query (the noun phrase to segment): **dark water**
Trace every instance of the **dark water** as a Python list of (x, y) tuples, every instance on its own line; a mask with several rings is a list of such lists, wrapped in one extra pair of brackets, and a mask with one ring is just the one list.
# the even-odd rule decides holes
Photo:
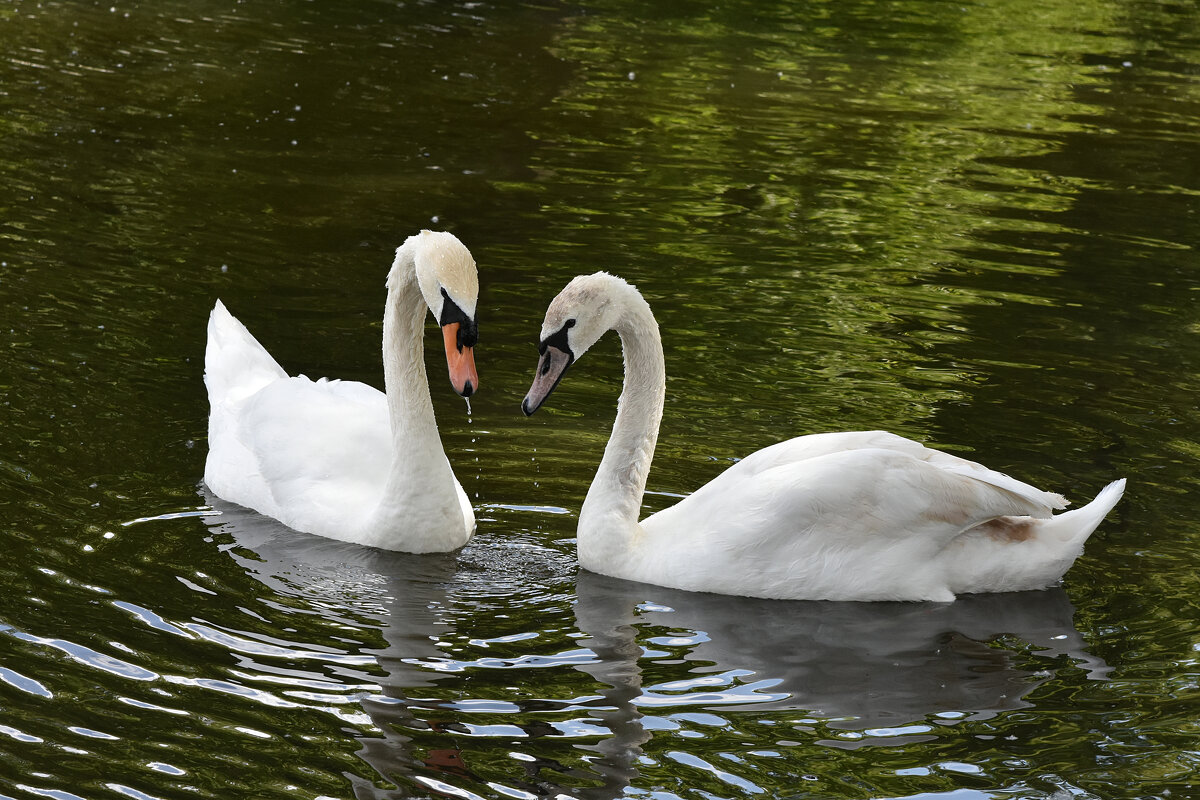
[[(0, 628), (0, 796), (7, 798), (459, 797), (464, 798), (1193, 798), (1200, 699), (1197, 461), (1200, 456), (1200, 11), (1194, 2), (461, 3), (456, 2), (12, 1), (0, 4)], [(534, 419), (520, 417), (544, 305), (572, 275), (606, 268), (640, 285), (663, 325), (669, 398), (646, 510), (662, 508), (752, 450), (799, 432), (882, 427), (944, 447), (1082, 501), (1118, 475), (1131, 487), (1059, 590), (931, 604), (774, 603), (686, 594), (576, 572), (573, 521), (608, 432), (621, 370), (615, 341), (602, 342)], [(307, 537), (202, 494), (207, 410), (201, 377), (206, 313), (220, 296), (289, 370), (378, 383), (383, 281), (395, 245), (422, 227), (451, 229), (471, 247), (481, 267), (481, 389), (470, 415), (444, 384), (433, 390), (448, 455), (475, 502), (479, 534), (461, 553), (417, 559)]]

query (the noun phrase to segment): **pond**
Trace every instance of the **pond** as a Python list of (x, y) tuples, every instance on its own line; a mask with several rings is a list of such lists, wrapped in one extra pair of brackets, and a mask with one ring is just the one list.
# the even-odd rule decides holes
[[(729, 2), (429, 2), (421, 0), (104, 0), (13, 0), (0, 7), (0, 544), (0, 798), (140, 798), (1137, 798), (1194, 796), (1200, 693), (1197, 463), (1200, 458), (1200, 10), (1192, 0)], [(886, 428), (1083, 501), (1120, 476), (1130, 488), (1057, 589), (963, 597), (953, 604), (777, 602), (693, 594), (602, 578), (576, 568), (574, 524), (612, 423), (622, 368), (616, 336), (603, 339), (534, 418), (521, 415), (545, 305), (572, 276), (604, 268), (637, 283), (660, 321), (668, 365), (667, 405), (644, 510), (664, 509), (752, 451), (794, 434)], [(478, 533), (461, 552), (417, 558), (305, 536), (208, 495), (202, 483), (208, 406), (202, 381), (206, 315), (220, 297), (290, 372), (380, 383), (383, 282), (396, 245), (423, 227), (453, 231), (472, 250), (481, 270), (479, 388), (469, 410), (441, 379), (431, 387), (445, 449), (476, 510)], [(427, 354), (437, 378), (440, 340), (427, 326)]]

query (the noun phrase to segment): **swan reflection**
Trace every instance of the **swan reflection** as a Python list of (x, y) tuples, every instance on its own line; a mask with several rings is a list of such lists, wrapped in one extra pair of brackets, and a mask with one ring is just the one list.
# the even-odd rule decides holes
[[(652, 714), (660, 707), (706, 709), (718, 714), (746, 711), (797, 710), (822, 719), (828, 727), (862, 731), (891, 729), (935, 718), (942, 724), (965, 718), (979, 719), (1032, 704), (1027, 695), (1051, 677), (1046, 659), (1064, 657), (1086, 671), (1091, 679), (1103, 679), (1109, 668), (1089, 652), (1073, 623), (1074, 609), (1062, 588), (1030, 592), (962, 596), (953, 603), (845, 603), (822, 601), (773, 601), (686, 592), (614, 579), (583, 571), (578, 575), (577, 625), (590, 639), (581, 642), (596, 652), (600, 662), (587, 668), (600, 681), (630, 697), (629, 712)], [(684, 679), (644, 686), (640, 662), (676, 663), (681, 658), (687, 665)]]
[(356, 739), (365, 769), (347, 775), (356, 797), (409, 797), (416, 790), (466, 797), (489, 796), (488, 786), (545, 797), (618, 798), (639, 783), (639, 766), (667, 751), (699, 758), (703, 751), (690, 749), (687, 727), (734, 724), (782, 712), (791, 724), (808, 720), (828, 737), (813, 743), (846, 747), (936, 736), (935, 727), (1031, 705), (1030, 693), (1063, 669), (1083, 668), (1093, 680), (1104, 677), (1108, 667), (1088, 652), (1072, 621), (1073, 609), (1063, 590), (963, 597), (951, 604), (771, 601), (684, 592), (574, 571), (571, 554), (518, 543), (478, 543), (457, 554), (414, 556), (369, 549), (292, 531), (270, 519), (208, 497), (218, 514), (204, 521), (220, 531), (219, 546), (264, 588), (264, 597), (306, 626), (308, 647), (339, 650), (309, 682), (362, 716), (344, 731)]
[[(217, 542), (245, 573), (264, 585), (269, 602), (334, 631), (317, 646), (342, 649), (358, 666), (327, 667), (310, 682), (359, 705), (364, 717), (346, 730), (361, 746), (356, 754), (376, 776), (346, 773), (356, 798), (408, 798), (416, 786), (435, 794), (462, 786), (483, 786), (495, 781), (525, 791), (559, 790), (542, 772), (549, 766), (558, 783), (568, 771), (578, 782), (596, 782), (591, 770), (578, 771), (547, 758), (502, 759), (507, 768), (500, 776), (482, 752), (500, 739), (546, 742), (543, 749), (572, 751), (571, 722), (558, 722), (559, 716), (578, 716), (571, 699), (528, 700), (497, 696), (477, 687), (469, 693), (465, 683), (472, 675), (527, 666), (538, 657), (507, 660), (490, 656), (489, 641), (474, 634), (482, 621), (505, 615), (511, 606), (552, 604), (569, 615), (570, 558), (523, 542), (471, 546), (459, 553), (416, 555), (376, 550), (294, 531), (276, 521), (207, 494), (204, 498), (216, 513), (203, 519), (218, 535)], [(578, 676), (572, 664), (590, 660), (591, 653), (572, 644), (567, 654), (542, 658), (548, 668)], [(510, 714), (511, 724), (488, 726), (478, 719)], [(455, 789), (454, 796), (477, 797), (468, 791)], [(471, 660), (468, 654), (477, 648), (483, 657)], [(380, 788), (383, 781), (400, 788)], [(514, 671), (514, 681), (527, 673)], [(544, 719), (548, 709), (555, 720)]]
[[(345, 641), (381, 636), (386, 646), (357, 648), (369, 660), (362, 670), (343, 669), (334, 678), (341, 681), (342, 689), (359, 685), (360, 706), (379, 735), (357, 737), (362, 748), (357, 755), (390, 783), (421, 770), (453, 771), (463, 765), (458, 750), (429, 751), (423, 759), (415, 757), (411, 733), (438, 724), (425, 717), (429, 707), (439, 703), (415, 699), (412, 695), (433, 686), (445, 676), (425, 666), (444, 656), (438, 642), (452, 625), (452, 583), (458, 567), (456, 554), (411, 555), (367, 548), (294, 531), (276, 521), (209, 495), (205, 498), (218, 514), (204, 520), (234, 540), (222, 547), (245, 571), (267, 587), (275, 599), (291, 599), (302, 612), (319, 614), (350, 629)], [(410, 792), (380, 790), (372, 780), (347, 774), (357, 797), (410, 797)]]

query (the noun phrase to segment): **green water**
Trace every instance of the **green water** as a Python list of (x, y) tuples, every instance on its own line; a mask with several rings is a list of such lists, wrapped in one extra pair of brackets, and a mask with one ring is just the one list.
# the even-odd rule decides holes
[[(594, 2), (7, 1), (0, 10), (0, 798), (893, 798), (1197, 798), (1200, 632), (1196, 477), (1200, 446), (1200, 11), (1194, 2)], [(1058, 590), (930, 604), (777, 603), (685, 594), (577, 573), (573, 524), (613, 418), (621, 367), (615, 337), (600, 343), (533, 419), (520, 415), (545, 305), (573, 274), (609, 269), (641, 287), (663, 329), (670, 383), (646, 511), (668, 506), (750, 451), (796, 433), (887, 427), (1083, 501), (1121, 475), (1130, 489)], [(480, 393), (465, 405), (437, 381), (433, 395), (448, 455), (475, 504), (479, 533), (462, 553), (422, 558), (369, 551), (296, 533), (203, 494), (207, 404), (201, 380), (206, 314), (219, 296), (290, 371), (379, 382), (383, 281), (395, 246), (422, 226), (454, 231), (480, 263)]]

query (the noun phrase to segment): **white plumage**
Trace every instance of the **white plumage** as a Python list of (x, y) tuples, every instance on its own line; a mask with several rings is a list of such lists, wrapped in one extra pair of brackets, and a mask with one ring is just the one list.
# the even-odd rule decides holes
[(634, 287), (606, 272), (574, 279), (549, 305), (541, 334), (542, 359), (523, 408), (529, 415), (541, 405), (570, 365), (609, 329), (616, 329), (623, 343), (626, 377), (612, 434), (579, 515), (577, 543), (581, 566), (598, 573), (680, 589), (769, 598), (849, 600), (952, 600), (960, 593), (1013, 591), (1044, 588), (1057, 582), (1082, 551), (1084, 542), (1124, 493), (1124, 479), (1111, 483), (1088, 506), (1054, 516), (1067, 505), (1063, 498), (977, 464), (883, 431), (830, 433), (798, 437), (755, 452), (676, 505), (637, 521), (665, 399), (665, 368), (658, 328), (648, 305)]
[(359, 382), (291, 377), (219, 300), (210, 315), (204, 377), (210, 399), (209, 446), (204, 481), (217, 496), (273, 517), (296, 529), (354, 543), (410, 552), (446, 551), (464, 545), (474, 530), (474, 516), (468, 498), (455, 477), (440, 442), (423, 359), (422, 332), (426, 306), (443, 325), (452, 385), (467, 397), (479, 387), (473, 359), (478, 281), (474, 262), (466, 248), (451, 234), (422, 231), (399, 247), (389, 276), (384, 321), (383, 356), (386, 394)]

